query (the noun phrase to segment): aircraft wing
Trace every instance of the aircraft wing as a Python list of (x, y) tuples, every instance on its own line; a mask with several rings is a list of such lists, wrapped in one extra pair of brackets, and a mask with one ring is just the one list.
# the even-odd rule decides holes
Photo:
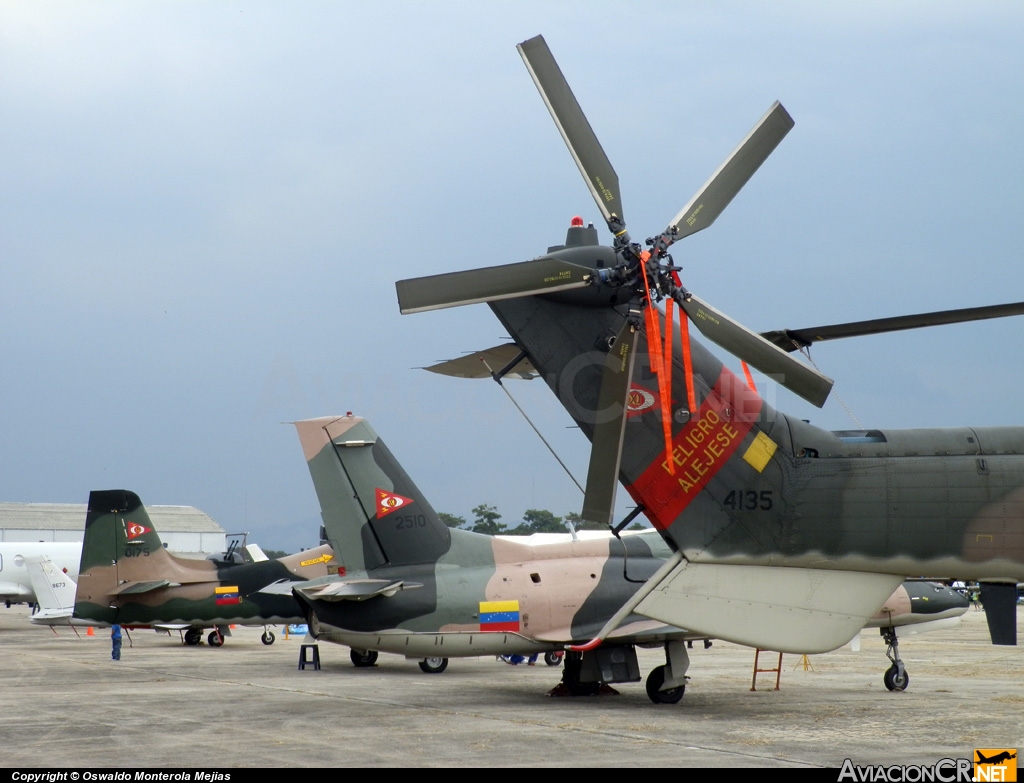
[(297, 586), (293, 589), (308, 600), (343, 601), (349, 600), (362, 601), (379, 595), (390, 597), (402, 590), (422, 587), (422, 584), (400, 580), (372, 579), (353, 579), (332, 581), (306, 586)]

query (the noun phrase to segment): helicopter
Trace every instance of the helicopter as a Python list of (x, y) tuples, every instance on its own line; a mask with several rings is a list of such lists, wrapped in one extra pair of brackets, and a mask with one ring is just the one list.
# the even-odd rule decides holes
[[(795, 124), (777, 101), (661, 233), (636, 243), (627, 230), (617, 175), (542, 36), (536, 36), (517, 47), (613, 238), (610, 247), (599, 243), (593, 226), (572, 225), (566, 243), (533, 260), (397, 281), (395, 291), (403, 314), (486, 302), (514, 341), (515, 354), (491, 374), (497, 381), (529, 362), (592, 444), (582, 516), (618, 532), (643, 513), (673, 549), (672, 556), (579, 652), (586, 658), (632, 613), (725, 640), (779, 652), (819, 653), (845, 645), (905, 577), (927, 575), (980, 581), (989, 598), (990, 626), (1005, 640), (1016, 637), (1016, 583), (1024, 577), (1024, 427), (825, 430), (775, 409), (758, 392), (748, 372), (741, 379), (696, 338), (690, 329), (816, 406), (825, 404), (834, 380), (793, 357), (792, 351), (820, 340), (1024, 312), (1020, 304), (908, 316), (760, 335), (686, 289), (670, 252), (674, 244), (712, 225)], [(667, 647), (664, 690), (682, 685), (689, 660)], [(612, 516), (619, 481), (637, 505), (635, 511), (617, 524)]]

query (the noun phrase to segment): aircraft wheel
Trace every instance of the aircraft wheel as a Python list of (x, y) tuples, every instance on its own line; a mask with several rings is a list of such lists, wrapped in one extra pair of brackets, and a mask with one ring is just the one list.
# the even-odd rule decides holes
[(223, 645), (224, 641), (224, 637), (216, 630), (209, 632), (207, 639), (208, 644), (212, 647), (219, 647)]
[(573, 696), (587, 696), (596, 694), (601, 686), (596, 682), (585, 682), (581, 681), (580, 677), (582, 666), (582, 660), (577, 656), (567, 656), (564, 657), (565, 663), (562, 678), (562, 682)]
[(448, 663), (448, 658), (438, 657), (429, 657), (419, 662), (419, 666), (424, 673), (441, 673), (446, 670)]
[(662, 686), (665, 680), (665, 665), (657, 667), (650, 672), (646, 680), (646, 687), (647, 693), (652, 702), (659, 704), (674, 704), (679, 702), (683, 697), (685, 690), (685, 685), (663, 690)]
[(378, 658), (378, 652), (373, 650), (365, 651), (359, 651), (355, 649), (350, 649), (350, 658), (354, 666), (359, 667), (370, 667), (374, 666)]
[(544, 661), (547, 666), (556, 666), (561, 664), (564, 655), (560, 652), (552, 651), (544, 654)]
[(184, 635), (185, 644), (189, 646), (196, 646), (200, 644), (202, 639), (202, 632), (197, 629), (188, 629)]
[(267, 630), (261, 635), (261, 640), (263, 644), (268, 646), (273, 644), (276, 638), (272, 631)]
[(899, 674), (899, 670), (895, 664), (885, 671), (883, 680), (887, 689), (891, 691), (905, 691), (909, 684), (909, 676), (904, 669), (902, 677)]

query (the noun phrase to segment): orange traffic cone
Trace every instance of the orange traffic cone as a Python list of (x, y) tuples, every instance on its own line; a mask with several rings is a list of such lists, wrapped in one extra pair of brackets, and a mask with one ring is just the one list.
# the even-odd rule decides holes
[(92, 627), (88, 627), (86, 636), (93, 636), (95, 635), (94, 628)]

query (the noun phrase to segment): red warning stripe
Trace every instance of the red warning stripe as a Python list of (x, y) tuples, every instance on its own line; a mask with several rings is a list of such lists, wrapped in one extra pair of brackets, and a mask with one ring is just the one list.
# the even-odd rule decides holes
[(633, 498), (644, 505), (645, 512), (659, 530), (666, 529), (728, 461), (757, 421), (764, 401), (724, 366), (717, 382), (700, 407), (697, 416), (691, 418), (673, 439), (671, 453), (673, 474), (663, 454), (656, 458), (628, 489)]

